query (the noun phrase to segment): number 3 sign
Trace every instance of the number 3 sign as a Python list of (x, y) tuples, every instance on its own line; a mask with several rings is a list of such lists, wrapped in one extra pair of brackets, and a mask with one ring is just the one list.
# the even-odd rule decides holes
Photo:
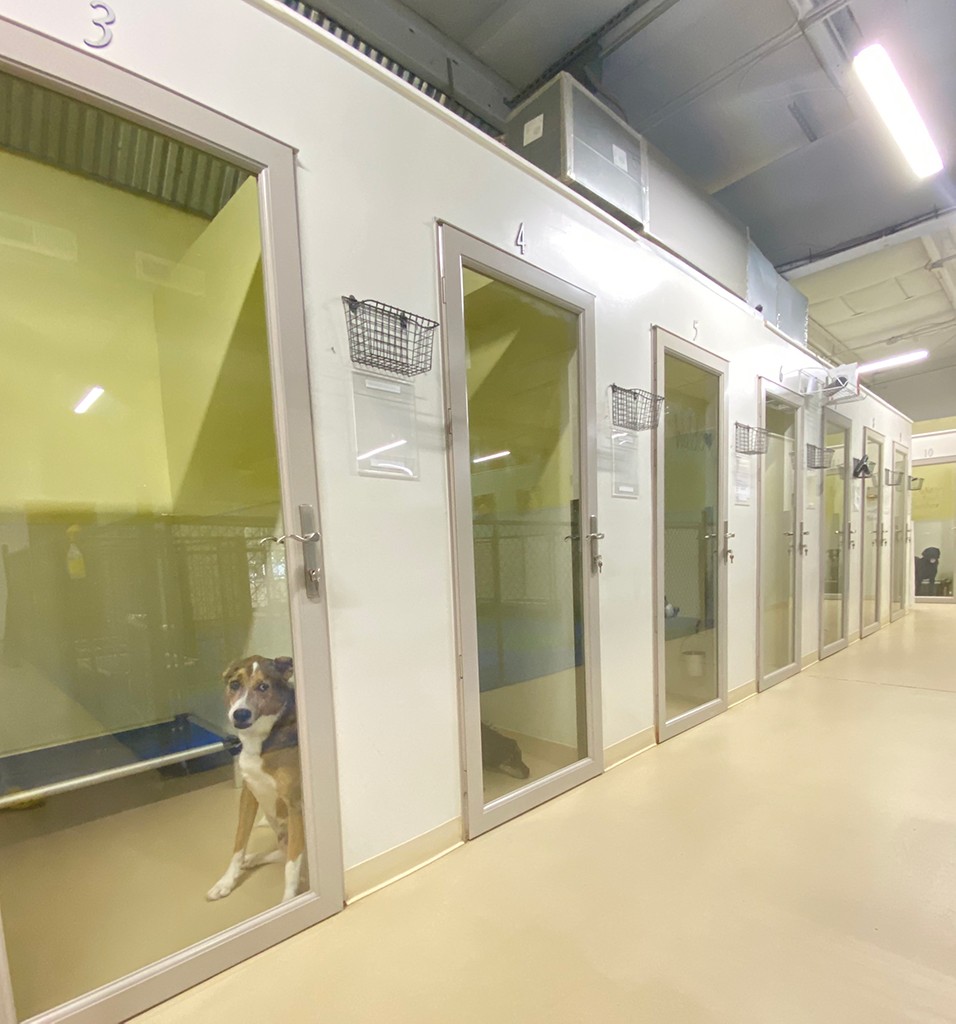
[(103, 48), (109, 45), (114, 37), (110, 26), (116, 22), (116, 16), (110, 5), (96, 1), (89, 4), (97, 16), (92, 18), (92, 23), (100, 29), (100, 37), (93, 39), (84, 39), (85, 44), (93, 48)]

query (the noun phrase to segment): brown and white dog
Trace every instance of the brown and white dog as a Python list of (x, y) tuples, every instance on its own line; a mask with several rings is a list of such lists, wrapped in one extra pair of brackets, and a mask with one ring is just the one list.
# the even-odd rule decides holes
[[(238, 765), (243, 782), (240, 798), (239, 817), (233, 856), (225, 873), (206, 895), (210, 901), (230, 895), (246, 869), (266, 863), (285, 861), (284, 902), (299, 893), (302, 872), (304, 844), (301, 775), (299, 760), (295, 692), (292, 684), (293, 664), (291, 657), (266, 658), (255, 655), (234, 662), (224, 671), (225, 696), (230, 724), (238, 731), (241, 743)], [(246, 849), (258, 810), (262, 811), (277, 836), (279, 849), (266, 854), (246, 855)]]

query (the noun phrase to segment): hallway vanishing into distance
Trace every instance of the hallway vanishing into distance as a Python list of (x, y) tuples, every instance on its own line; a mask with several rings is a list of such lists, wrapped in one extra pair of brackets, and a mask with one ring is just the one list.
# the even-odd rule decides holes
[(325, 1024), (457, 1022), (719, 1024), (890, 1024), (956, 1021), (956, 671), (956, 606), (915, 606), (905, 618), (701, 726), (658, 746), (354, 904), (344, 912), (137, 1018), (143, 1024), (321, 1020)]

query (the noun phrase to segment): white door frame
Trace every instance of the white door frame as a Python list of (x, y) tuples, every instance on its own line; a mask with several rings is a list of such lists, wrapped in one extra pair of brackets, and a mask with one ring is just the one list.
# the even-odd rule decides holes
[(866, 503), (865, 499), (866, 481), (861, 481), (863, 489), (861, 515), (859, 532), (861, 557), (860, 576), (860, 632), (862, 639), (881, 629), (883, 564), (884, 533), (883, 494), (884, 483), (883, 472), (885, 464), (886, 444), (886, 436), (867, 426), (864, 430), (864, 454), (871, 439), (879, 443), (880, 449), (880, 460), (875, 472), (878, 490), (876, 536), (876, 595), (875, 622), (868, 624), (864, 622), (865, 581), (866, 563)]
[[(462, 734), (462, 773), (466, 836), (471, 839), (601, 773), (603, 764), (598, 613), (598, 572), (583, 534), (589, 523), (597, 523), (597, 491), (595, 462), (596, 432), (594, 296), (509, 253), (445, 223), (439, 224), (445, 388), (456, 588), (456, 613)], [(471, 475), (462, 266), (504, 282), (578, 315), (578, 451), (580, 482), (580, 576), (582, 584), (585, 683), (582, 709), (586, 719), (581, 733), (588, 753), (576, 762), (488, 803), (484, 802)]]
[[(317, 478), (307, 358), (293, 149), (128, 71), (0, 17), (0, 69), (114, 113), (227, 160), (258, 175), (263, 272), (282, 501), (286, 527), (299, 530), (298, 506), (312, 505), (318, 517)], [(327, 611), (324, 587), (320, 598), (306, 598), (302, 547), (290, 544), (287, 551), (291, 625), (295, 657), (307, 857), (315, 891), (306, 893), (201, 942), (36, 1017), (32, 1022), (88, 1024), (125, 1020), (308, 927), (343, 908), (344, 894)], [(0, 1024), (17, 1021), (5, 948), (0, 947)]]
[[(908, 607), (909, 582), (912, 582), (913, 572), (908, 555), (909, 547), (908, 492), (908, 481), (910, 473), (910, 450), (896, 441), (892, 443), (892, 471), (896, 472), (897, 454), (903, 454), (904, 460), (903, 482), (891, 489), (890, 534), (890, 621), (896, 621), (907, 613)], [(897, 583), (897, 553), (899, 543), (903, 546), (901, 566), (902, 578), (899, 582), (902, 588), (901, 605), (898, 611), (893, 611), (895, 587)], [(896, 516), (900, 502), (902, 506), (902, 537), (898, 538), (896, 534)]]
[(822, 449), (826, 448), (827, 423), (831, 423), (838, 429), (845, 431), (844, 463), (843, 553), (842, 583), (841, 638), (825, 645), (824, 623), (825, 619), (826, 547), (826, 514), (825, 469), (821, 471), (824, 475), (824, 482), (820, 490), (820, 509), (818, 520), (820, 538), (819, 585), (819, 656), (821, 660), (846, 648), (849, 642), (849, 604), (851, 519), (852, 420), (828, 407), (822, 409), (821, 430)]
[(719, 376), (720, 393), (718, 406), (721, 419), (716, 440), (718, 463), (718, 504), (715, 528), (718, 532), (718, 558), (717, 671), (718, 693), (716, 698), (671, 720), (667, 719), (666, 701), (665, 652), (664, 474), (664, 448), (665, 426), (663, 421), (655, 433), (653, 448), (655, 581), (656, 585), (655, 639), (656, 725), (658, 743), (669, 739), (727, 710), (727, 611), (728, 607), (727, 542), (724, 536), (728, 527), (727, 468), (729, 437), (728, 362), (715, 354), (672, 333), (665, 328), (654, 325), (654, 390), (657, 395), (665, 395), (664, 365), (667, 352)]
[(801, 459), (804, 448), (804, 396), (777, 382), (764, 378), (759, 379), (759, 426), (766, 428), (766, 401), (768, 396), (773, 396), (787, 403), (795, 412), (794, 480), (795, 484), (792, 537), (794, 594), (794, 659), (791, 664), (766, 674), (763, 667), (763, 622), (762, 607), (763, 601), (762, 570), (763, 566), (764, 456), (758, 459), (757, 508), (757, 570), (756, 589), (757, 689), (762, 692), (800, 671), (802, 660), (802, 590), (803, 560), (800, 553), (803, 538), (798, 535), (802, 527), (805, 473), (802, 468)]

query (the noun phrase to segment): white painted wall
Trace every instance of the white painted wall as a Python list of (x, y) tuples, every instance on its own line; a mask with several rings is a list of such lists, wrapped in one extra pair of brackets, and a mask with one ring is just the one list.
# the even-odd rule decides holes
[[(270, 16), (263, 1), (203, 0), (203, 17), (217, 35), (194, 30), (195, 4), (185, 0), (116, 0), (115, 41), (99, 55), (296, 146), (307, 321), (326, 559), (346, 866), (357, 864), (460, 814), (458, 720), (446, 463), (440, 363), (417, 383), (421, 477), (417, 482), (356, 476), (351, 445), (351, 380), (340, 295), (376, 298), (439, 318), (435, 222), (438, 217), (511, 252), (517, 226), (524, 222), (529, 261), (596, 294), (599, 510), (605, 538), (601, 598), (604, 741), (606, 747), (653, 725), (650, 437), (640, 437), (640, 457), (646, 472), (639, 501), (612, 498), (606, 392), (609, 383), (650, 387), (652, 325), (657, 324), (730, 360), (729, 421), (758, 422), (757, 380), (815, 364), (814, 358), (767, 329), (754, 311), (605, 217), (510, 154), (276, 5)], [(730, 570), (729, 687), (755, 678), (756, 506), (729, 508), (736, 559)], [(0, 0), (0, 12), (79, 48), (90, 31), (87, 6), (67, 0)], [(870, 398), (845, 410), (856, 422), (852, 448), (862, 448), (862, 424), (869, 423), (891, 438), (909, 438), (909, 422)], [(816, 648), (817, 529), (813, 528), (806, 565), (803, 651)]]
[(956, 429), (938, 432), (914, 435), (912, 441), (912, 456), (914, 460), (937, 458), (956, 458)]

